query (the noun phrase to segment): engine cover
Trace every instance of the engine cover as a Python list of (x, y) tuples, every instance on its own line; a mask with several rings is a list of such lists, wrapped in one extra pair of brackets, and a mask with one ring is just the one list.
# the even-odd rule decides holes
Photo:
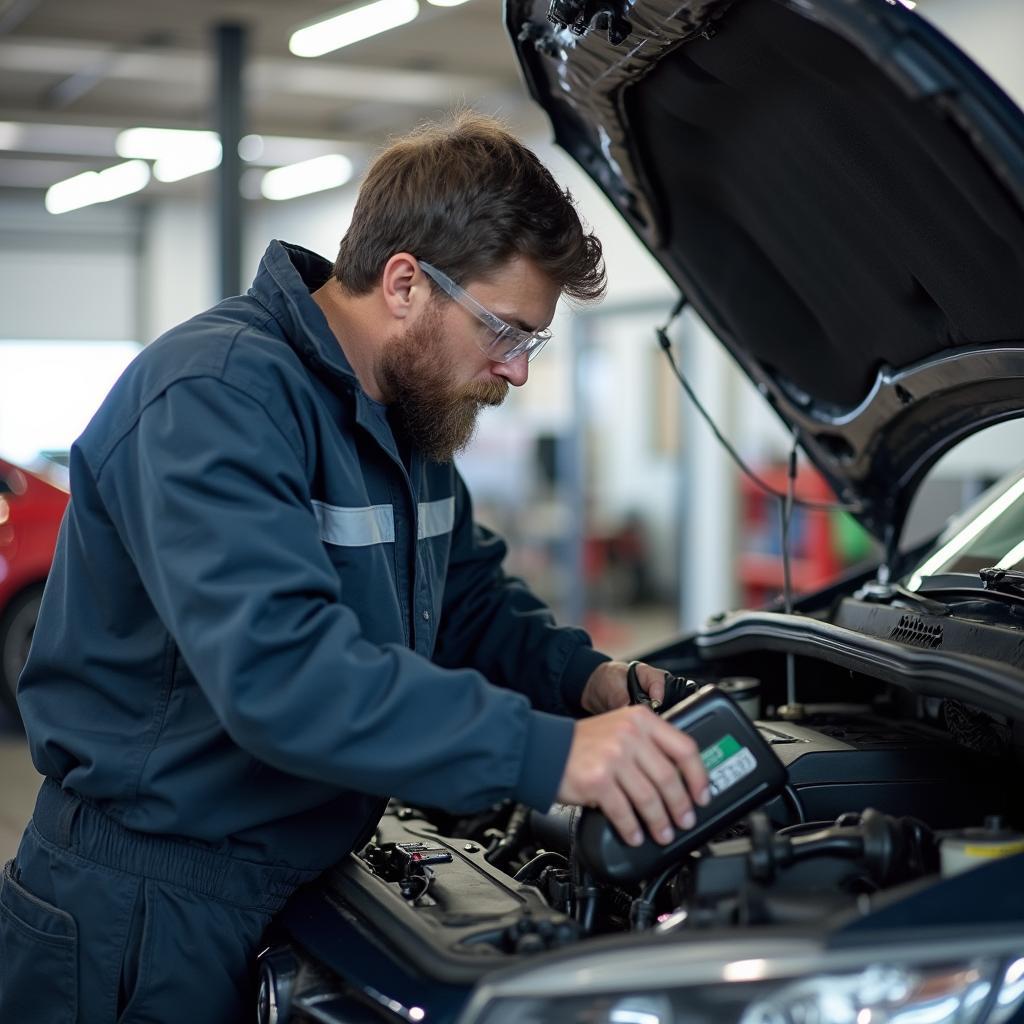
[[(910, 815), (925, 820), (934, 828), (954, 827), (976, 821), (987, 814), (1005, 813), (1012, 804), (1006, 791), (992, 782), (1001, 776), (989, 758), (967, 751), (936, 730), (908, 723), (896, 723), (867, 715), (825, 714), (811, 716), (798, 724), (778, 721), (758, 722), (758, 727), (786, 768), (806, 820), (830, 821), (844, 813), (872, 807), (895, 817)], [(764, 807), (778, 826), (793, 821), (793, 809), (780, 797)]]

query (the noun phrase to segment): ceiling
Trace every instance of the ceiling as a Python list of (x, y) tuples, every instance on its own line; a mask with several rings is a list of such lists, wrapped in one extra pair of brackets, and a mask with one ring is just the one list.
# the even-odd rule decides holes
[[(23, 195), (87, 170), (101, 170), (120, 162), (113, 145), (119, 131), (134, 126), (213, 129), (216, 73), (215, 33), (218, 23), (244, 26), (248, 59), (245, 76), (246, 130), (256, 134), (294, 138), (297, 142), (267, 144), (243, 182), (243, 193), (255, 197), (263, 168), (335, 151), (352, 157), (358, 174), (372, 150), (388, 138), (452, 107), (467, 104), (505, 117), (520, 135), (548, 134), (547, 118), (528, 99), (502, 25), (500, 0), (469, 0), (458, 7), (438, 7), (421, 0), (419, 16), (409, 24), (315, 59), (291, 56), (287, 42), (294, 29), (366, 2), (359, 0), (0, 0), (0, 197)], [(923, 0), (918, 7), (977, 58), (1020, 101), (1024, 101), (1024, 79), (1018, 45), (1023, 18), (1021, 0)], [(206, 174), (170, 184), (154, 181), (139, 196), (208, 192), (212, 175)]]
[[(334, 148), (358, 159), (387, 138), (449, 108), (466, 103), (507, 118), (518, 131), (542, 129), (543, 120), (528, 103), (502, 24), (500, 4), (493, 0), (471, 0), (457, 7), (435, 7), (421, 0), (419, 16), (409, 24), (315, 59), (293, 57), (288, 50), (288, 37), (297, 28), (363, 2), (340, 4), (322, 0), (178, 0), (0, 0), (0, 189), (41, 189), (84, 170), (101, 170), (119, 161), (113, 142), (119, 130), (131, 127), (213, 128), (216, 74), (215, 33), (217, 24), (238, 24), (246, 28), (247, 63), (244, 78), (247, 132), (325, 141), (298, 144), (276, 161), (269, 147), (260, 163), (290, 162)], [(156, 187), (170, 192), (195, 190), (196, 178)]]

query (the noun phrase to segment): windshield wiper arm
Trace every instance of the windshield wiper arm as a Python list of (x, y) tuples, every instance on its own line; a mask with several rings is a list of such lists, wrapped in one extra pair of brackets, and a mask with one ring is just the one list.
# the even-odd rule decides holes
[(978, 574), (982, 581), (986, 590), (1008, 595), (1024, 598), (1024, 572), (1017, 570), (990, 567), (980, 569)]

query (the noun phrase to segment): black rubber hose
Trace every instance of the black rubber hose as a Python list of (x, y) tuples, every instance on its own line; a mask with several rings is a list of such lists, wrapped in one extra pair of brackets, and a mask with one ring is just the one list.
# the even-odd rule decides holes
[(792, 785), (787, 783), (783, 790), (783, 795), (787, 802), (789, 802), (796, 816), (798, 823), (803, 823), (807, 820), (804, 809), (798, 794)]
[(488, 863), (503, 869), (513, 857), (517, 850), (521, 832), (528, 822), (530, 813), (530, 807), (518, 803), (510, 816), (506, 834), (493, 849), (487, 851), (484, 856)]
[(579, 880), (574, 889), (574, 895), (576, 907), (576, 918), (584, 935), (590, 935), (593, 929), (599, 891), (590, 873), (585, 870), (579, 870)]
[(644, 890), (641, 896), (632, 902), (630, 913), (630, 920), (632, 929), (640, 931), (648, 929), (653, 918), (655, 900), (660, 889), (669, 878), (680, 869), (678, 863), (672, 863), (659, 874)]
[(851, 830), (847, 833), (839, 834), (836, 830), (818, 837), (810, 836), (793, 838), (790, 845), (793, 862), (824, 855), (830, 855), (853, 859), (863, 857), (865, 850), (864, 836)]
[(567, 857), (555, 851), (546, 851), (537, 855), (521, 867), (513, 876), (514, 881), (534, 884), (543, 869), (552, 865), (559, 865), (564, 866), (568, 864)]
[(834, 823), (830, 820), (813, 821), (796, 823), (777, 830), (776, 836), (784, 836), (792, 838), (817, 832), (830, 828)]

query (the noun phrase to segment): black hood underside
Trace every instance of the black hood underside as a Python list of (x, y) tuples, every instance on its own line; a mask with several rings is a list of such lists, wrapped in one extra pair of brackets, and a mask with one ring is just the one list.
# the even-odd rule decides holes
[(552, 117), (557, 139), (590, 173), (791, 428), (843, 498), (863, 506), (862, 519), (877, 535), (899, 528), (917, 483), (936, 458), (964, 435), (1024, 411), (1024, 117), (985, 76), (919, 17), (884, 0), (698, 0), (620, 5), (632, 32), (616, 46), (597, 28), (582, 38), (545, 24), (546, 2), (509, 0), (508, 16), (529, 86)]

